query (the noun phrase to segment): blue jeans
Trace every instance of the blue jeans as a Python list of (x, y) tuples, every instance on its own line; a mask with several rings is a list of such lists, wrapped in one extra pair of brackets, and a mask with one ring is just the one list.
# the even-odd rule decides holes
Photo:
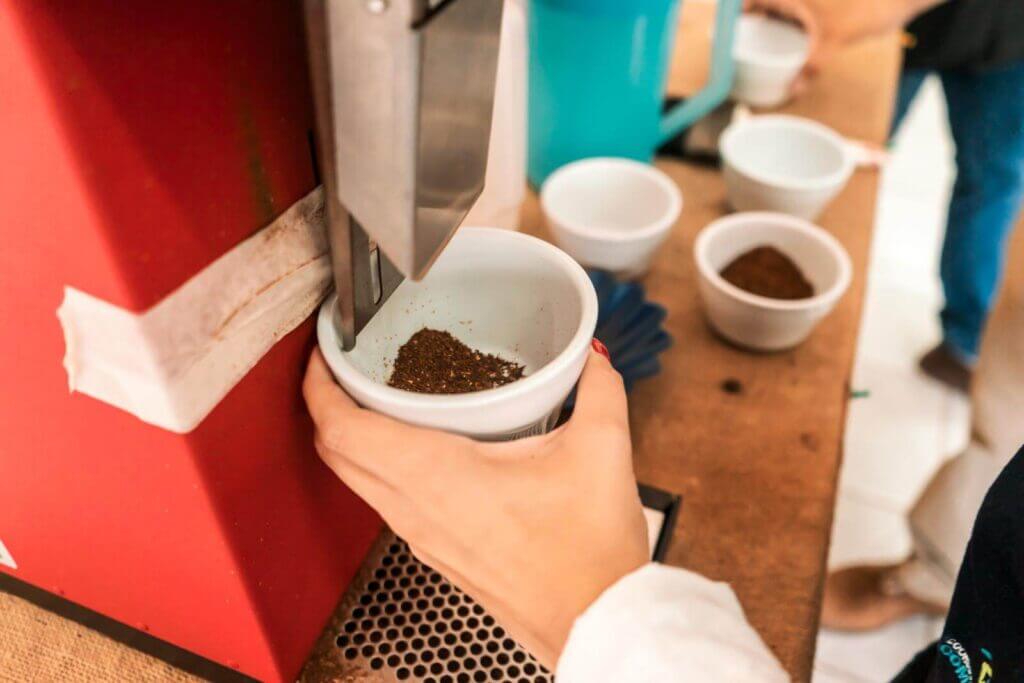
[[(941, 317), (945, 345), (969, 364), (976, 360), (982, 331), (1002, 274), (1005, 245), (1024, 196), (1024, 62), (1009, 66), (977, 74), (947, 71), (939, 71), (948, 109), (949, 121), (956, 148), (957, 175), (949, 208), (940, 269), (945, 301)], [(897, 129), (929, 71), (910, 69), (903, 72), (899, 87), (893, 131)]]

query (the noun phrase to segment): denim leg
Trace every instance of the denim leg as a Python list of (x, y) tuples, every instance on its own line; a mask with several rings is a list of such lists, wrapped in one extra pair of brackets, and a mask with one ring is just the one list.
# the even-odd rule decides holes
[(949, 209), (940, 270), (946, 303), (941, 315), (945, 343), (968, 362), (976, 358), (981, 334), (995, 293), (1001, 278), (1006, 238), (1012, 228), (1024, 194), (1024, 66), (1024, 62), (980, 74), (944, 72), (941, 76), (948, 106), (950, 123), (956, 147), (957, 176)]
[(890, 138), (896, 134), (923, 82), (931, 71), (924, 69), (904, 69), (901, 74), (898, 86), (893, 118), (890, 133)]

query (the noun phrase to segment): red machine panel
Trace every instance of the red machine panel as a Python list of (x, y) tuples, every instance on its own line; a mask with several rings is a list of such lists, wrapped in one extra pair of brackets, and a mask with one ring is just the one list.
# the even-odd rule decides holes
[(318, 461), (312, 448), (312, 429), (300, 396), (300, 382), (313, 337), (309, 322), (282, 340), (193, 433), (182, 436), (163, 431), (86, 396), (69, 393), (61, 361), (65, 347), (55, 312), (68, 285), (134, 311), (143, 311), (288, 207), (315, 186), (308, 138), (312, 123), (300, 3), (289, 0), (143, 2), (14, 0), (0, 4), (0, 319), (0, 541), (11, 556), (2, 571), (217, 662), (264, 680), (291, 680), (295, 675), (379, 528), (379, 520)]

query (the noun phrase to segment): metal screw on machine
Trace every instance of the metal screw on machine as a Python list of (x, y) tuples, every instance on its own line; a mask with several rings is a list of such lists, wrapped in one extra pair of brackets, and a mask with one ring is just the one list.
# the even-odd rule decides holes
[(338, 304), (335, 323), (345, 349), (352, 349), (359, 333), (405, 278), (421, 279), (454, 233), (483, 188), (492, 112), (503, 1), (495, 0), (366, 0), (365, 4), (344, 0), (305, 0), (305, 8), (310, 68), (316, 113), (318, 159), (324, 184), (327, 225)]

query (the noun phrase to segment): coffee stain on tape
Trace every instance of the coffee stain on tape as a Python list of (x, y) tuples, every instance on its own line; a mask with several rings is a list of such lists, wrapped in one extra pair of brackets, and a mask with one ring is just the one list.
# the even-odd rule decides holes
[(138, 315), (69, 286), (57, 313), (65, 338), (65, 365), (70, 391), (86, 394), (132, 414), (145, 422), (180, 434), (192, 431), (275, 343), (313, 313), (331, 288), (331, 273), (325, 229), (322, 192), (318, 189), (299, 201), (269, 225), (229, 251), (148, 310)]

